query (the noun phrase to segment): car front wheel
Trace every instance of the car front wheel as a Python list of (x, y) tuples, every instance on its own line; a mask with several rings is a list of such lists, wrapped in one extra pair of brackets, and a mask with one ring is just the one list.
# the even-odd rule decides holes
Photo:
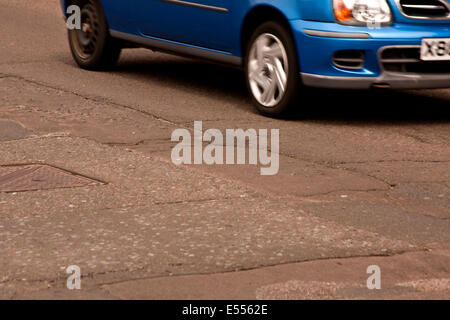
[(250, 39), (247, 50), (245, 64), (247, 84), (252, 99), (259, 112), (265, 115), (274, 117), (279, 116), (286, 112), (296, 101), (300, 87), (299, 70), (296, 51), (294, 42), (290, 33), (283, 25), (274, 21), (261, 24), (255, 31)]

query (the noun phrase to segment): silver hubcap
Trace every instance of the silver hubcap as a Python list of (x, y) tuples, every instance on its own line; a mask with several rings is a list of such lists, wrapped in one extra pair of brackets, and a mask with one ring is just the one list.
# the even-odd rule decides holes
[(259, 36), (253, 44), (251, 48), (248, 63), (248, 75), (250, 87), (253, 95), (259, 103), (266, 107), (275, 107), (282, 99), (286, 90), (288, 75), (288, 61), (286, 51), (282, 42), (276, 36), (266, 33)]

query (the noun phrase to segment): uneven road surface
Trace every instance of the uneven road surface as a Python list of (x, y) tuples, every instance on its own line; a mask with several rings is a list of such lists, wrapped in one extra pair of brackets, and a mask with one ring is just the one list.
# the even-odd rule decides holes
[[(450, 298), (450, 90), (400, 91), (380, 90), (360, 91), (307, 90), (296, 113), (281, 121), (257, 115), (247, 97), (243, 75), (240, 71), (141, 49), (124, 51), (117, 67), (109, 72), (90, 72), (78, 69), (70, 56), (62, 13), (56, 0), (0, 0), (0, 299), (36, 298), (165, 299), (231, 299), (388, 298), (417, 299)], [(175, 166), (171, 160), (171, 133), (180, 127), (193, 131), (194, 121), (202, 120), (204, 129), (280, 129), (280, 170), (276, 176), (261, 176), (257, 165), (195, 165)], [(382, 290), (369, 290), (366, 286), (367, 268), (372, 265), (380, 266)], [(81, 290), (68, 290), (66, 268), (78, 265), (82, 273)], [(51, 178), (54, 186), (32, 189)]]

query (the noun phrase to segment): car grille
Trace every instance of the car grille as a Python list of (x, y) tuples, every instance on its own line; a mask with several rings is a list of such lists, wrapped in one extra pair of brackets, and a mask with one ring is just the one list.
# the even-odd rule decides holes
[(431, 74), (446, 74), (450, 73), (450, 61), (435, 61), (437, 62), (423, 61), (420, 58), (420, 47), (397, 47), (393, 48), (387, 48), (383, 49), (380, 55), (380, 61), (384, 71), (406, 73)]
[(411, 18), (420, 19), (450, 19), (450, 3), (446, 0), (397, 0), (399, 4), (401, 10), (404, 15)]

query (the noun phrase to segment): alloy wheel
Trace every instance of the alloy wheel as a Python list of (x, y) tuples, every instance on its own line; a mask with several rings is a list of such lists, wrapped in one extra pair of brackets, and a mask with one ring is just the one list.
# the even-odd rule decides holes
[(275, 107), (284, 97), (288, 80), (288, 60), (286, 50), (281, 40), (274, 35), (269, 33), (265, 33), (257, 37), (251, 47), (248, 60), (248, 77), (251, 91), (256, 100), (262, 105), (266, 107)]

